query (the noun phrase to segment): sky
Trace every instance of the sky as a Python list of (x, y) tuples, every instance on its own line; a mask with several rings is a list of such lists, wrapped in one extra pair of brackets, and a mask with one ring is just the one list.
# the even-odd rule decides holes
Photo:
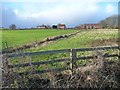
[(101, 20), (105, 19), (107, 17), (118, 14), (118, 1), (120, 0), (25, 0), (3, 0), (1, 4), (0, 3), (1, 8), (0, 17), (2, 17), (2, 22), (0, 23), (0, 27), (4, 27), (8, 29), (9, 25), (14, 24), (19, 28), (24, 28), (35, 27), (42, 24), (51, 25), (60, 23), (64, 23), (65, 24), (69, 27), (73, 27), (81, 24), (92, 23), (97, 23)]

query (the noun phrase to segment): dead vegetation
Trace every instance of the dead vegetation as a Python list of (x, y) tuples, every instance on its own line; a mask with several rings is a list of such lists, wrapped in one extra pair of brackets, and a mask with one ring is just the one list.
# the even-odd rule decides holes
[(92, 42), (91, 43), (90, 45), (94, 47), (97, 46), (107, 46), (114, 45), (118, 45), (119, 40), (118, 39), (114, 39), (113, 38), (109, 39), (102, 39), (96, 40)]
[[(10, 87), (28, 88), (100, 88), (98, 89), (105, 88), (120, 88), (120, 68), (120, 63), (119, 61), (111, 62), (107, 59), (103, 58), (101, 53), (97, 52), (98, 57), (95, 57), (93, 61), (85, 66), (83, 67), (75, 68), (73, 72), (70, 70), (65, 71), (60, 73), (51, 72), (46, 74), (48, 78), (43, 78), (38, 75), (39, 76), (35, 75), (28, 76), (30, 75), (24, 76), (20, 76), (16, 73), (12, 71), (7, 71), (7, 72), (4, 76), (6, 77), (2, 79), (9, 80), (11, 80), (6, 84)], [(10, 78), (5, 78), (8, 77)], [(13, 73), (10, 73), (11, 72)], [(10, 82), (11, 81), (13, 82)], [(10, 84), (11, 83), (13, 84)]]
[[(53, 74), (52, 72), (48, 74), (51, 76), (49, 79), (42, 79), (37, 77), (33, 77), (29, 78), (27, 82), (26, 83), (25, 87), (28, 88), (100, 88), (98, 89), (103, 88), (120, 88), (120, 80), (119, 75), (120, 77), (120, 72), (119, 68), (120, 64), (119, 62), (116, 62), (113, 64), (106, 63), (106, 66), (105, 67), (101, 69), (102, 68), (97, 68), (97, 70), (95, 69), (96, 67), (90, 69), (88, 68), (85, 70), (81, 69), (77, 70), (76, 68), (76, 72), (72, 73), (73, 74), (64, 73), (60, 73), (56, 74), (56, 73)], [(87, 66), (83, 68), (89, 67)]]

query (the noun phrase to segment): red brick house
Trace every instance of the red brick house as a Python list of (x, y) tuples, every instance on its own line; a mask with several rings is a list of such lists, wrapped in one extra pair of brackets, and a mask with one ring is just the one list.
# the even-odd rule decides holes
[(98, 24), (85, 24), (75, 27), (77, 29), (100, 29), (102, 27)]
[(57, 27), (59, 29), (66, 29), (66, 25), (64, 24), (58, 24)]

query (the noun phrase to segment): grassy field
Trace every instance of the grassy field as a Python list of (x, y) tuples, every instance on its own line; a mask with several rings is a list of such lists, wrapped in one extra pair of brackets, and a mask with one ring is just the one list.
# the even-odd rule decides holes
[[(95, 46), (93, 47), (100, 46), (107, 46), (116, 45), (117, 43), (116, 41), (118, 37), (118, 30), (91, 30), (87, 31), (82, 31), (76, 35), (72, 37), (67, 38), (52, 42), (41, 47), (32, 48), (24, 51), (31, 52), (51, 50), (65, 49), (74, 48), (81, 48)], [(70, 58), (70, 54), (71, 53), (58, 53), (56, 54), (48, 54), (42, 55), (28, 56), (13, 58), (9, 58), (10, 65), (11, 64), (20, 64), (34, 62), (39, 62), (49, 60), (55, 60), (63, 58)], [(12, 70), (16, 72), (16, 73), (23, 72), (34, 72), (34, 70), (41, 70), (60, 68), (68, 68), (68, 62), (70, 63), (71, 61), (71, 59), (68, 60), (70, 61), (65, 62), (61, 62), (53, 63), (38, 65), (33, 65), (26, 67), (17, 67)], [(28, 73), (27, 78), (30, 77), (34, 78), (34, 76), (37, 76), (41, 78), (50, 78), (51, 81), (51, 75), (53, 78), (54, 74), (55, 73), (50, 72), (50, 73), (39, 74), (35, 75), (29, 74)], [(76, 66), (78, 67), (82, 67), (93, 62), (93, 59), (86, 59), (82, 60), (76, 61)], [(88, 51), (84, 52), (77, 52), (77, 57), (87, 56), (91, 56), (95, 55), (96, 52), (94, 51)], [(101, 76), (106, 75), (104, 74), (105, 73), (101, 74), (100, 73), (101, 68), (97, 73), (95, 70), (95, 74), (90, 72), (89, 72), (82, 74), (78, 72), (81, 76), (80, 77), (84, 76), (84, 75), (88, 74), (88, 76), (92, 75), (94, 79), (94, 74), (96, 78), (96, 73), (100, 74)], [(105, 50), (104, 52), (100, 52), (103, 54), (107, 52), (107, 54), (115, 54), (119, 52), (118, 50), (114, 50), (110, 49), (112, 50)], [(108, 58), (104, 60), (110, 61), (114, 61), (114, 62), (118, 61), (118, 57), (111, 57), (113, 58)], [(70, 79), (70, 81), (73, 80), (75, 81), (77, 79)], [(103, 73), (103, 70), (108, 71), (106, 68), (102, 70)], [(24, 82), (27, 81), (25, 78), (23, 80)], [(110, 66), (111, 68), (107, 67), (111, 70), (112, 70), (112, 67)], [(103, 83), (106, 78), (106, 76), (103, 80)], [(86, 79), (81, 81), (86, 81)], [(75, 75), (78, 77), (78, 74)], [(95, 80), (99, 80), (97, 79), (95, 78)], [(109, 80), (113, 80), (115, 79), (111, 79)], [(35, 85), (34, 83), (31, 85)], [(112, 77), (115, 77), (115, 73), (114, 76)], [(76, 32), (74, 31), (73, 31), (71, 32)], [(15, 75), (20, 75), (18, 74), (17, 74)], [(100, 80), (102, 80), (101, 77)], [(71, 83), (72, 85), (74, 84), (72, 83)], [(66, 32), (68, 33), (67, 30)], [(113, 68), (113, 70), (112, 73), (114, 70)], [(48, 32), (47, 30), (46, 32)], [(63, 34), (65, 34), (64, 32)], [(32, 38), (31, 36), (30, 38)], [(119, 70), (118, 68), (117, 70)], [(63, 73), (62, 71), (61, 73)], [(20, 80), (19, 78), (18, 80)]]
[(0, 33), (2, 33), (2, 48), (5, 48), (6, 45), (5, 44), (6, 41), (9, 47), (15, 47), (25, 44), (30, 43), (35, 41), (39, 41), (44, 39), (48, 37), (60, 35), (72, 33), (77, 31), (75, 30), (48, 30), (50, 29), (44, 30), (45, 29), (41, 30), (1, 30)]
[[(76, 48), (80, 48), (96, 46), (106, 46), (117, 45), (117, 42), (116, 41), (118, 37), (118, 30), (90, 30), (86, 31), (82, 31), (78, 34), (72, 37), (65, 39), (60, 40), (50, 43), (47, 45), (41, 46), (43, 47), (32, 48), (27, 50), (27, 51), (32, 52), (40, 51), (51, 50), (65, 49)], [(61, 58), (65, 58), (70, 57), (70, 54), (68, 53), (61, 53), (57, 54), (53, 54), (43, 55), (38, 55), (30, 57), (23, 57), (21, 60), (21, 57), (16, 59), (12, 59), (13, 62), (12, 63), (16, 64), (20, 63), (29, 62), (30, 58), (32, 61), (33, 62), (35, 62), (47, 60), (53, 60)], [(42, 67), (42, 65), (38, 67), (35, 68), (37, 69), (41, 69), (52, 68), (59, 67), (63, 67), (67, 64), (60, 62), (62, 63), (58, 63), (43, 65)], [(92, 52), (80, 52), (82, 53), (77, 53), (77, 57), (78, 56), (92, 55)], [(76, 63), (79, 65), (82, 65), (88, 63), (88, 60), (82, 60)], [(118, 51), (109, 50), (111, 51), (107, 51), (105, 52), (112, 53), (116, 52)], [(30, 68), (26, 69), (29, 70), (29, 69)], [(23, 69), (22, 70), (23, 72)]]
[[(97, 46), (104, 46), (108, 45), (109, 46), (113, 44), (115, 44), (114, 41), (114, 39), (117, 39), (118, 37), (118, 31), (117, 29), (115, 30), (116, 29), (112, 30), (105, 30), (99, 29), (101, 30), (92, 30), (82, 31), (77, 35), (73, 37), (61, 40), (59, 40), (49, 44), (42, 47), (39, 47), (30, 49), (30, 51), (41, 51), (48, 50), (52, 50), (57, 49), (55, 50), (61, 49), (65, 49), (78, 48), (91, 47), (96, 45)], [(103, 40), (105, 41), (100, 43), (99, 42), (101, 41)], [(105, 42), (106, 39), (107, 42)], [(111, 39), (112, 39), (112, 40), (108, 40)]]

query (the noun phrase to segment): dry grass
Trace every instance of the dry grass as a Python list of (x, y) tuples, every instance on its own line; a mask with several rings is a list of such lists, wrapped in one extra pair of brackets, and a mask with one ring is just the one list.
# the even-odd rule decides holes
[(3, 76), (7, 77), (8, 80), (7, 85), (9, 86), (3, 86), (6, 87), (12, 87), (29, 88), (100, 88), (120, 88), (120, 68), (120, 63), (119, 61), (113, 62), (109, 62), (109, 60), (105, 59), (100, 55), (102, 54), (98, 52), (99, 56), (96, 58), (94, 58), (93, 62), (90, 63), (83, 67), (78, 68), (74, 69), (74, 72), (71, 72), (70, 70), (59, 73), (55, 73), (51, 72), (46, 74), (47, 78), (43, 78), (39, 76), (41, 75), (20, 76), (16, 73), (11, 73), (9, 72), (14, 72), (9, 70), (7, 73), (3, 73), (6, 74)]

